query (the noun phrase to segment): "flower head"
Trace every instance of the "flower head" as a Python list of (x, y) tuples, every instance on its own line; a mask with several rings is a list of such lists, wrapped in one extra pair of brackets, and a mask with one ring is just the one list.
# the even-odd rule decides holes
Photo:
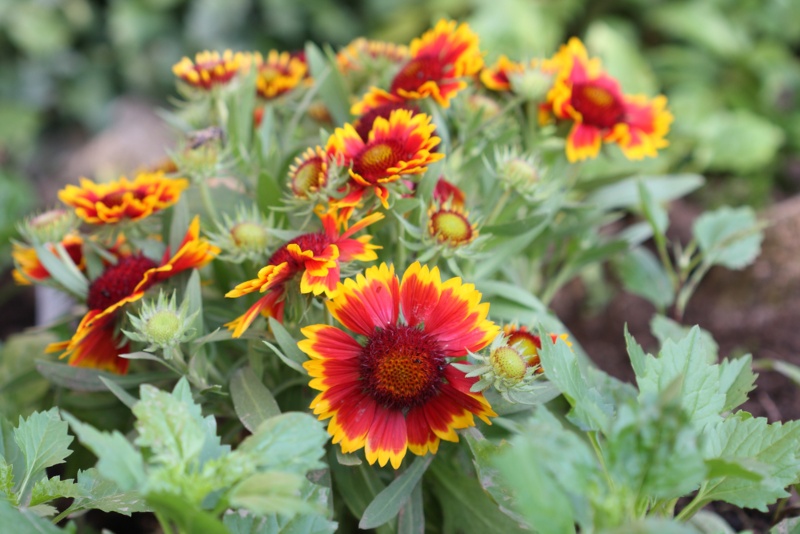
[(210, 90), (213, 86), (227, 84), (237, 73), (241, 66), (243, 57), (241, 53), (237, 53), (227, 50), (220, 54), (214, 51), (205, 51), (197, 53), (193, 62), (189, 57), (184, 57), (171, 68), (175, 75), (190, 85), (205, 90)]
[(432, 204), (428, 211), (428, 233), (429, 237), (440, 244), (455, 248), (470, 244), (478, 235), (477, 224), (471, 223), (469, 219), (469, 213), (457, 206), (445, 204), (446, 205)]
[(77, 228), (79, 222), (74, 212), (62, 209), (52, 209), (28, 218), (21, 223), (17, 227), (20, 233), (25, 240), (31, 243), (37, 244), (59, 242), (63, 240), (67, 235), (73, 233)]
[(441, 204), (449, 203), (454, 208), (458, 208), (462, 209), (465, 207), (466, 197), (465, 193), (457, 186), (443, 177), (439, 177), (433, 193), (433, 200)]
[(318, 146), (313, 148), (308, 148), (302, 155), (295, 158), (294, 163), (290, 166), (289, 171), (290, 187), (295, 197), (300, 198), (307, 198), (310, 194), (314, 193), (326, 185), (328, 177), (328, 161), (329, 157), (321, 147)]
[(288, 52), (279, 52), (275, 50), (271, 50), (265, 59), (259, 52), (253, 53), (251, 61), (257, 72), (256, 84), (258, 95), (265, 99), (274, 99), (296, 88), (308, 73), (308, 67), (303, 59), (292, 55)]
[(495, 91), (511, 91), (511, 76), (523, 73), (525, 69), (523, 64), (511, 61), (507, 56), (501, 55), (498, 60), (494, 65), (483, 68), (480, 73), (480, 81), (489, 89)]
[[(14, 242), (12, 249), (12, 256), (15, 266), (12, 276), (18, 285), (27, 285), (45, 282), (51, 278), (51, 274), (43, 265), (34, 247), (29, 246)], [(66, 235), (60, 240), (60, 244), (74, 264), (80, 269), (84, 269), (83, 240), (78, 234), (71, 233)], [(54, 243), (47, 243), (47, 247), (52, 253), (57, 254)]]
[(489, 303), (480, 303), (481, 294), (472, 285), (455, 278), (442, 282), (438, 268), (430, 269), (414, 262), (399, 281), (392, 267), (385, 264), (368, 268), (364, 274), (339, 284), (338, 294), (326, 304), (334, 318), (363, 342), (338, 327), (315, 324), (302, 329), (305, 338), (297, 344), (311, 359), (303, 365), (312, 377), (310, 387), (321, 391), (310, 405), (321, 420), (330, 419), (328, 431), (346, 454), (364, 448), (368, 463), (399, 467), (408, 450), (417, 455), (437, 452), (440, 440), (458, 441), (456, 430), (474, 425), (474, 415), (489, 423), (489, 417), (496, 415), (481, 394), (469, 391), (474, 382), (451, 364), (451, 359), (460, 358), (487, 345), (497, 335), (498, 327), (487, 319)]
[(358, 116), (377, 104), (393, 101), (414, 100), (430, 97), (443, 107), (449, 107), (451, 98), (468, 86), (461, 78), (477, 74), (483, 66), (483, 58), (479, 47), (478, 36), (464, 23), (459, 25), (454, 21), (440, 20), (433, 29), (429, 30), (419, 38), (414, 39), (409, 47), (410, 57), (402, 66), (393, 79), (389, 91), (374, 87), (350, 110)]
[(445, 156), (431, 151), (439, 144), (440, 138), (431, 135), (436, 128), (431, 122), (431, 117), (425, 114), (413, 114), (411, 110), (399, 109), (391, 112), (388, 120), (377, 116), (365, 142), (352, 125), (346, 123), (344, 128), (337, 128), (328, 140), (326, 151), (341, 165), (349, 165), (351, 192), (337, 203), (342, 206), (355, 206), (360, 202), (366, 190), (372, 189), (381, 201), (384, 207), (388, 207), (389, 190), (383, 185), (399, 180), (402, 175), (422, 174), (427, 170), (427, 166)]
[(195, 217), (177, 251), (170, 257), (168, 249), (160, 263), (141, 254), (133, 254), (120, 257), (116, 264), (108, 265), (101, 275), (90, 283), (86, 304), (89, 310), (81, 321), (76, 332), (70, 340), (51, 344), (47, 352), (63, 352), (60, 358), (69, 358), (69, 365), (99, 368), (123, 374), (127, 372), (128, 360), (118, 356), (129, 351), (118, 330), (119, 311), (124, 305), (140, 300), (148, 288), (185, 270), (204, 266), (215, 257), (220, 250), (199, 237), (199, 217)]
[(405, 61), (409, 55), (408, 46), (379, 41), (371, 40), (359, 37), (340, 50), (336, 56), (337, 64), (341, 72), (348, 75), (381, 66), (386, 63), (395, 64)]
[(335, 295), (340, 277), (340, 264), (354, 260), (369, 261), (377, 258), (375, 250), (381, 247), (370, 244), (371, 236), (351, 237), (356, 232), (384, 218), (382, 213), (374, 213), (355, 223), (345, 230), (346, 221), (341, 221), (335, 207), (325, 212), (318, 210), (323, 226), (323, 231), (301, 235), (285, 243), (273, 253), (263, 268), (259, 270), (257, 278), (241, 283), (224, 296), (233, 299), (257, 291), (265, 294), (241, 316), (225, 325), (233, 332), (233, 337), (240, 337), (261, 312), (282, 322), (287, 283), (300, 273), (300, 293), (326, 294), (329, 298)]
[(189, 186), (188, 180), (181, 178), (176, 179), (166, 178), (163, 173), (140, 173), (132, 182), (123, 177), (116, 181), (107, 183), (97, 183), (81, 177), (80, 186), (68, 185), (58, 193), (60, 200), (75, 209), (75, 213), (86, 222), (94, 224), (108, 224), (117, 223), (124, 220), (137, 221), (172, 205), (178, 201), (182, 192)]
[(226, 213), (222, 213), (222, 221), (217, 222), (217, 230), (209, 233), (209, 240), (222, 251), (218, 257), (225, 261), (240, 263), (246, 260), (256, 261), (263, 260), (267, 254), (267, 249), (271, 241), (270, 229), (272, 218), (266, 221), (254, 204), (250, 209), (243, 206), (238, 207), (234, 216), (230, 216)]
[[(123, 331), (126, 337), (134, 341), (148, 343), (148, 347), (143, 350), (149, 351), (176, 347), (180, 344), (190, 340), (194, 334), (192, 323), (198, 312), (188, 315), (188, 300), (184, 299), (180, 307), (177, 306), (175, 291), (169, 299), (161, 290), (156, 301), (144, 301), (138, 315), (127, 314), (135, 331)], [(164, 355), (170, 354), (167, 350)]]
[(548, 93), (544, 109), (551, 112), (558, 119), (574, 121), (566, 143), (567, 158), (573, 162), (596, 156), (603, 142), (617, 142), (627, 157), (633, 159), (657, 155), (657, 149), (667, 146), (668, 142), (664, 139), (673, 117), (665, 108), (667, 100), (662, 96), (651, 101), (644, 97), (633, 97), (624, 95), (617, 81), (602, 70), (599, 60), (595, 58), (590, 59), (583, 44), (573, 37), (556, 55), (553, 61), (560, 67), (554, 85)]
[[(539, 355), (542, 345), (540, 336), (532, 333), (525, 326), (505, 325), (503, 331), (506, 337), (508, 345), (518, 351), (526, 362), (528, 366), (534, 368), (537, 374), (544, 372), (541, 367)], [(568, 346), (572, 346), (567, 334), (556, 334), (550, 333), (551, 342), (555, 343), (558, 338), (562, 339)]]

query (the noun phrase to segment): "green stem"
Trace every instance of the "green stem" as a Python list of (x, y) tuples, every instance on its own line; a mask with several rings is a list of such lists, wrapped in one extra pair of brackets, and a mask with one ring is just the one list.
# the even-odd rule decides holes
[(63, 511), (52, 519), (51, 522), (55, 525), (56, 525), (61, 521), (67, 517), (71, 512), (71, 508), (69, 507)]
[(598, 433), (596, 431), (588, 432), (589, 440), (597, 457), (605, 477), (608, 483), (611, 490), (614, 490), (615, 486), (614, 482), (609, 473), (601, 450), (599, 442), (597, 438)]
[(692, 274), (687, 282), (679, 292), (675, 307), (675, 314), (678, 320), (682, 318), (689, 299), (695, 291), (700, 282), (712, 265), (708, 263), (702, 263)]
[(171, 526), (167, 520), (158, 512), (154, 512), (154, 516), (155, 515), (161, 527), (164, 534), (173, 534), (173, 530)]
[(205, 209), (215, 225), (219, 226), (217, 214), (214, 203), (209, 190), (205, 176), (198, 181), (202, 201)]
[(510, 197), (512, 189), (508, 187), (498, 201), (493, 210), (487, 219), (485, 224), (488, 225), (492, 224), (495, 221), (502, 211)]
[(676, 520), (685, 522), (689, 520), (690, 518), (707, 504), (704, 496), (706, 485), (703, 484), (694, 499), (676, 516)]

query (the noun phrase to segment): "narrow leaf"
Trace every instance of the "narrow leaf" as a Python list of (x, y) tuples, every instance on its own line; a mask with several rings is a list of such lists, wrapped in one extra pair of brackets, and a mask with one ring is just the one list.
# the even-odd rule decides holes
[(246, 367), (236, 371), (230, 380), (230, 390), (235, 410), (241, 422), (251, 433), (255, 431), (261, 423), (274, 416), (280, 414), (280, 408), (271, 393), (258, 378), (250, 367)]
[(429, 455), (415, 459), (410, 466), (372, 501), (365, 511), (359, 523), (359, 528), (364, 529), (374, 528), (383, 524), (394, 518), (405, 504), (414, 489), (427, 469), (433, 457)]

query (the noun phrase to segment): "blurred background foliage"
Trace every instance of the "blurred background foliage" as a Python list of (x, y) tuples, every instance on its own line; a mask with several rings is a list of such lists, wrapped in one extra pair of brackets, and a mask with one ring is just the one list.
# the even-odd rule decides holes
[[(25, 183), (32, 163), (48, 156), (50, 146), (64, 132), (79, 130), (89, 136), (107, 125), (116, 95), (136, 95), (163, 107), (174, 90), (171, 66), (182, 57), (204, 49), (299, 50), (307, 40), (341, 46), (358, 36), (407, 43), (442, 16), (468, 21), (479, 34), (489, 63), (502, 53), (519, 60), (550, 54), (571, 35), (584, 37), (591, 53), (601, 56), (609, 72), (620, 79), (626, 92), (666, 93), (676, 118), (670, 137), (671, 147), (662, 157), (646, 162), (648, 171), (703, 172), (711, 181), (698, 200), (706, 206), (747, 203), (758, 206), (800, 190), (800, 24), (800, 2), (789, 0), (412, 0), (110, 0), (0, 0), (0, 219), (0, 265), (9, 261), (6, 244), (15, 220), (34, 205), (33, 189)], [(590, 176), (603, 176), (603, 159), (591, 163)]]

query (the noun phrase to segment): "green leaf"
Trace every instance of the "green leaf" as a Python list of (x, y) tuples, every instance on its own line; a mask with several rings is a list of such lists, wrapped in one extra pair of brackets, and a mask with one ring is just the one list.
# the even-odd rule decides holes
[(89, 368), (70, 366), (65, 364), (43, 360), (37, 360), (36, 367), (41, 374), (51, 382), (56, 385), (79, 391), (107, 391), (107, 386), (101, 381), (100, 376), (113, 381), (122, 388), (130, 388), (135, 387), (144, 382), (157, 382), (174, 378), (174, 374), (170, 372), (145, 373), (122, 376)]
[(473, 463), (480, 484), (493, 498), (503, 512), (519, 522), (524, 522), (521, 516), (511, 511), (514, 506), (514, 498), (512, 489), (508, 486), (497, 468), (494, 464), (494, 460), (498, 453), (506, 448), (507, 444), (497, 445), (483, 438), (477, 430), (473, 428), (464, 433), (472, 454)]
[[(384, 490), (385, 486), (374, 469), (363, 463), (356, 466), (347, 466), (341, 465), (332, 458), (329, 463), (333, 478), (333, 482), (337, 490), (337, 495), (341, 495), (342, 500), (353, 515), (360, 518), (369, 505), (380, 492)], [(391, 523), (377, 528), (377, 532), (396, 532)]]
[(19, 510), (6, 500), (0, 499), (0, 525), (8, 526), (13, 524), (14, 534), (64, 534), (64, 531), (47, 520), (28, 510)]
[(173, 521), (179, 526), (178, 531), (188, 534), (230, 534), (224, 525), (214, 515), (187, 502), (179, 496), (161, 492), (152, 492), (147, 494), (147, 504), (159, 515), (168, 521)]
[(195, 315), (193, 326), (197, 332), (204, 332), (203, 317), (203, 303), (200, 277), (200, 273), (198, 269), (193, 269), (185, 287), (184, 299), (188, 301), (187, 312), (187, 316)]
[(35, 506), (60, 497), (75, 498), (83, 495), (83, 490), (71, 479), (61, 480), (59, 476), (48, 478), (44, 478), (38, 481), (33, 487), (29, 506)]
[(69, 424), (81, 443), (98, 457), (97, 470), (101, 476), (115, 483), (121, 490), (126, 491), (140, 487), (144, 481), (145, 473), (144, 462), (142, 456), (120, 432), (114, 430), (112, 433), (102, 432), (87, 424), (81, 422), (74, 417), (67, 413), (63, 413), (64, 418)]
[(44, 474), (46, 468), (63, 462), (73, 452), (68, 448), (74, 437), (69, 435), (67, 423), (60, 418), (57, 408), (53, 408), (46, 412), (36, 412), (26, 419), (20, 418), (20, 422), (14, 433), (14, 438), (25, 459), (26, 470), (19, 493), (24, 499), (30, 481), (35, 481)]
[(267, 470), (277, 470), (299, 474), (303, 474), (312, 469), (322, 468), (324, 464), (320, 460), (324, 453), (323, 445), (330, 438), (321, 423), (308, 413), (290, 412), (272, 417), (261, 423), (254, 433), (243, 441), (237, 451), (252, 455), (258, 467)]
[(681, 405), (697, 428), (718, 421), (725, 405), (726, 395), (720, 380), (720, 366), (712, 363), (717, 359), (707, 348), (700, 335), (699, 328), (693, 327), (688, 336), (677, 344), (671, 340), (667, 340), (663, 346), (658, 358), (647, 356), (644, 374), (637, 374), (637, 381), (640, 391), (639, 400), (649, 395), (658, 395), (665, 391), (677, 380), (681, 380), (678, 394), (681, 400)]
[(759, 254), (763, 237), (763, 233), (752, 208), (746, 207), (734, 208), (724, 207), (711, 212), (705, 212), (694, 222), (693, 233), (704, 256), (704, 261), (714, 265), (721, 265), (731, 269), (741, 269), (752, 263)]
[(646, 299), (658, 308), (663, 309), (672, 304), (674, 297), (673, 287), (667, 274), (662, 265), (648, 249), (637, 247), (623, 253), (612, 259), (612, 263), (619, 278), (626, 290)]
[[(447, 532), (499, 532), (510, 533), (522, 530), (520, 526), (501, 511), (474, 478), (465, 474), (459, 469), (441, 460), (432, 464), (429, 470), (430, 475), (428, 479), (441, 505), (444, 518), (442, 531)], [(552, 502), (549, 507), (550, 512), (558, 511)], [(570, 518), (560, 517), (565, 525)], [(529, 480), (528, 484), (536, 484), (536, 480)], [(572, 530), (562, 530), (562, 534)], [(543, 534), (548, 531), (540, 530)]]
[(639, 183), (642, 183), (654, 202), (667, 202), (686, 195), (702, 186), (705, 180), (702, 176), (695, 174), (676, 174), (663, 176), (637, 176), (622, 180), (596, 190), (587, 198), (587, 202), (604, 209), (627, 208), (633, 208), (639, 205), (641, 197), (639, 190)]
[(57, 254), (55, 254), (45, 245), (34, 246), (38, 258), (53, 278), (67, 290), (75, 296), (85, 299), (88, 291), (88, 282), (71, 259), (68, 254), (64, 253), (65, 258), (57, 248)]
[(14, 479), (17, 484), (21, 484), (23, 476), (25, 472), (26, 462), (25, 458), (19, 446), (15, 440), (15, 429), (7, 419), (0, 417), (0, 456), (4, 459), (3, 478), (4, 484)]
[(734, 111), (720, 111), (707, 118), (699, 128), (698, 153), (707, 163), (709, 169), (732, 172), (736, 174), (759, 172), (762, 168), (771, 165), (785, 139), (785, 135), (782, 129), (765, 117), (756, 114), (748, 110), (741, 109)]
[(173, 207), (171, 211), (171, 221), (170, 223), (168, 241), (170, 249), (173, 254), (178, 251), (190, 225), (191, 219), (187, 197), (184, 194)]
[(669, 219), (666, 211), (662, 205), (654, 200), (653, 196), (645, 185), (643, 181), (639, 181), (637, 185), (640, 198), (640, 209), (644, 217), (652, 227), (655, 236), (664, 236), (669, 224)]
[[(635, 397), (635, 391), (630, 385), (620, 382), (579, 360), (562, 339), (555, 343), (544, 343), (540, 354), (541, 362), (547, 378), (558, 387), (572, 407), (569, 416), (571, 420), (585, 430), (608, 430), (615, 413), (615, 408), (618, 399)], [(548, 334), (543, 331), (539, 333), (545, 340)]]
[(681, 382), (679, 377), (673, 386), (667, 388), (658, 396), (648, 395), (637, 401), (631, 401), (620, 407), (606, 442), (603, 446), (604, 462), (615, 481), (615, 487), (623, 486), (639, 500), (656, 498), (665, 499), (675, 499), (697, 489), (705, 479), (705, 466), (698, 444), (698, 438), (689, 418), (681, 407), (678, 389)]
[(737, 534), (724, 519), (715, 513), (707, 510), (700, 510), (691, 517), (688, 522), (688, 526), (694, 527), (699, 529), (700, 534)]
[(408, 500), (411, 494), (430, 464), (433, 456), (417, 457), (407, 469), (379, 494), (375, 498), (366, 509), (359, 523), (359, 528), (368, 529), (377, 527), (393, 519)]
[(9, 464), (0, 456), (0, 497), (4, 498), (12, 502), (16, 505), (18, 505), (16, 494), (14, 492), (14, 486), (13, 467)]
[(706, 469), (708, 469), (707, 476), (708, 479), (727, 477), (741, 478), (746, 480), (757, 481), (761, 481), (764, 477), (765, 465), (758, 463), (757, 465), (744, 460), (717, 458), (705, 460)]
[(350, 102), (346, 83), (334, 62), (315, 45), (307, 42), (305, 49), (306, 57), (312, 78), (320, 85), (319, 94), (334, 120), (335, 125), (350, 122), (352, 117), (350, 113)]
[(400, 511), (398, 515), (398, 534), (425, 534), (425, 523), (422, 484), (417, 484), (411, 494), (409, 499)]
[(235, 410), (241, 422), (250, 432), (254, 432), (259, 425), (271, 417), (280, 414), (280, 409), (271, 393), (258, 378), (250, 367), (246, 367), (236, 371), (230, 380), (230, 391)]
[[(649, 517), (644, 519), (631, 521), (623, 525), (612, 528), (604, 529), (599, 534), (701, 534), (694, 527), (678, 521), (656, 517)], [(717, 531), (713, 534), (720, 534)]]
[[(671, 319), (660, 314), (655, 314), (650, 321), (650, 327), (653, 334), (659, 341), (663, 345), (667, 340), (671, 340), (677, 343), (689, 335), (693, 327), (685, 326)], [(718, 346), (712, 335), (708, 331), (696, 326), (701, 341), (710, 353), (709, 359), (712, 361), (716, 360), (718, 353)]]
[(643, 375), (646, 370), (647, 355), (642, 348), (629, 332), (626, 324), (625, 323), (624, 331), (624, 335), (626, 342), (626, 347), (636, 376)]
[(129, 516), (135, 512), (143, 512), (151, 510), (145, 504), (143, 496), (134, 491), (122, 491), (114, 482), (100, 478), (97, 469), (92, 468), (85, 471), (78, 471), (77, 484), (80, 489), (80, 494), (75, 496), (74, 500), (68, 509), (70, 514), (77, 511), (95, 509), (105, 512), (113, 512)]
[(229, 495), (230, 503), (235, 507), (245, 508), (259, 515), (273, 514), (282, 514), (290, 517), (298, 513), (312, 513), (318, 510), (298, 496), (300, 489), (304, 482), (311, 483), (306, 481), (304, 477), (298, 474), (278, 471), (263, 471), (255, 474), (243, 480), (232, 489)]
[(297, 342), (281, 323), (269, 316), (269, 326), (275, 337), (275, 339), (285, 356), (294, 362), (301, 365), (309, 359), (297, 346)]
[(707, 460), (720, 459), (727, 461), (748, 462), (750, 466), (763, 465), (765, 470), (762, 480), (753, 480), (749, 477), (729, 476), (716, 478), (709, 481), (707, 489), (702, 493), (704, 501), (722, 500), (741, 507), (755, 508), (766, 512), (767, 506), (788, 495), (784, 488), (800, 481), (800, 462), (797, 445), (800, 441), (800, 421), (769, 424), (765, 418), (747, 418), (740, 413), (709, 426), (703, 431), (705, 447), (704, 455)]
[(755, 381), (757, 376), (752, 369), (752, 357), (748, 354), (737, 359), (731, 360), (726, 359), (721, 362), (720, 380), (721, 390), (725, 392), (726, 397), (725, 402), (723, 407), (723, 411), (730, 411), (738, 407), (747, 401), (749, 392), (755, 389)]
[(132, 408), (139, 400), (128, 393), (113, 380), (99, 375), (99, 380), (124, 404), (129, 408)]

